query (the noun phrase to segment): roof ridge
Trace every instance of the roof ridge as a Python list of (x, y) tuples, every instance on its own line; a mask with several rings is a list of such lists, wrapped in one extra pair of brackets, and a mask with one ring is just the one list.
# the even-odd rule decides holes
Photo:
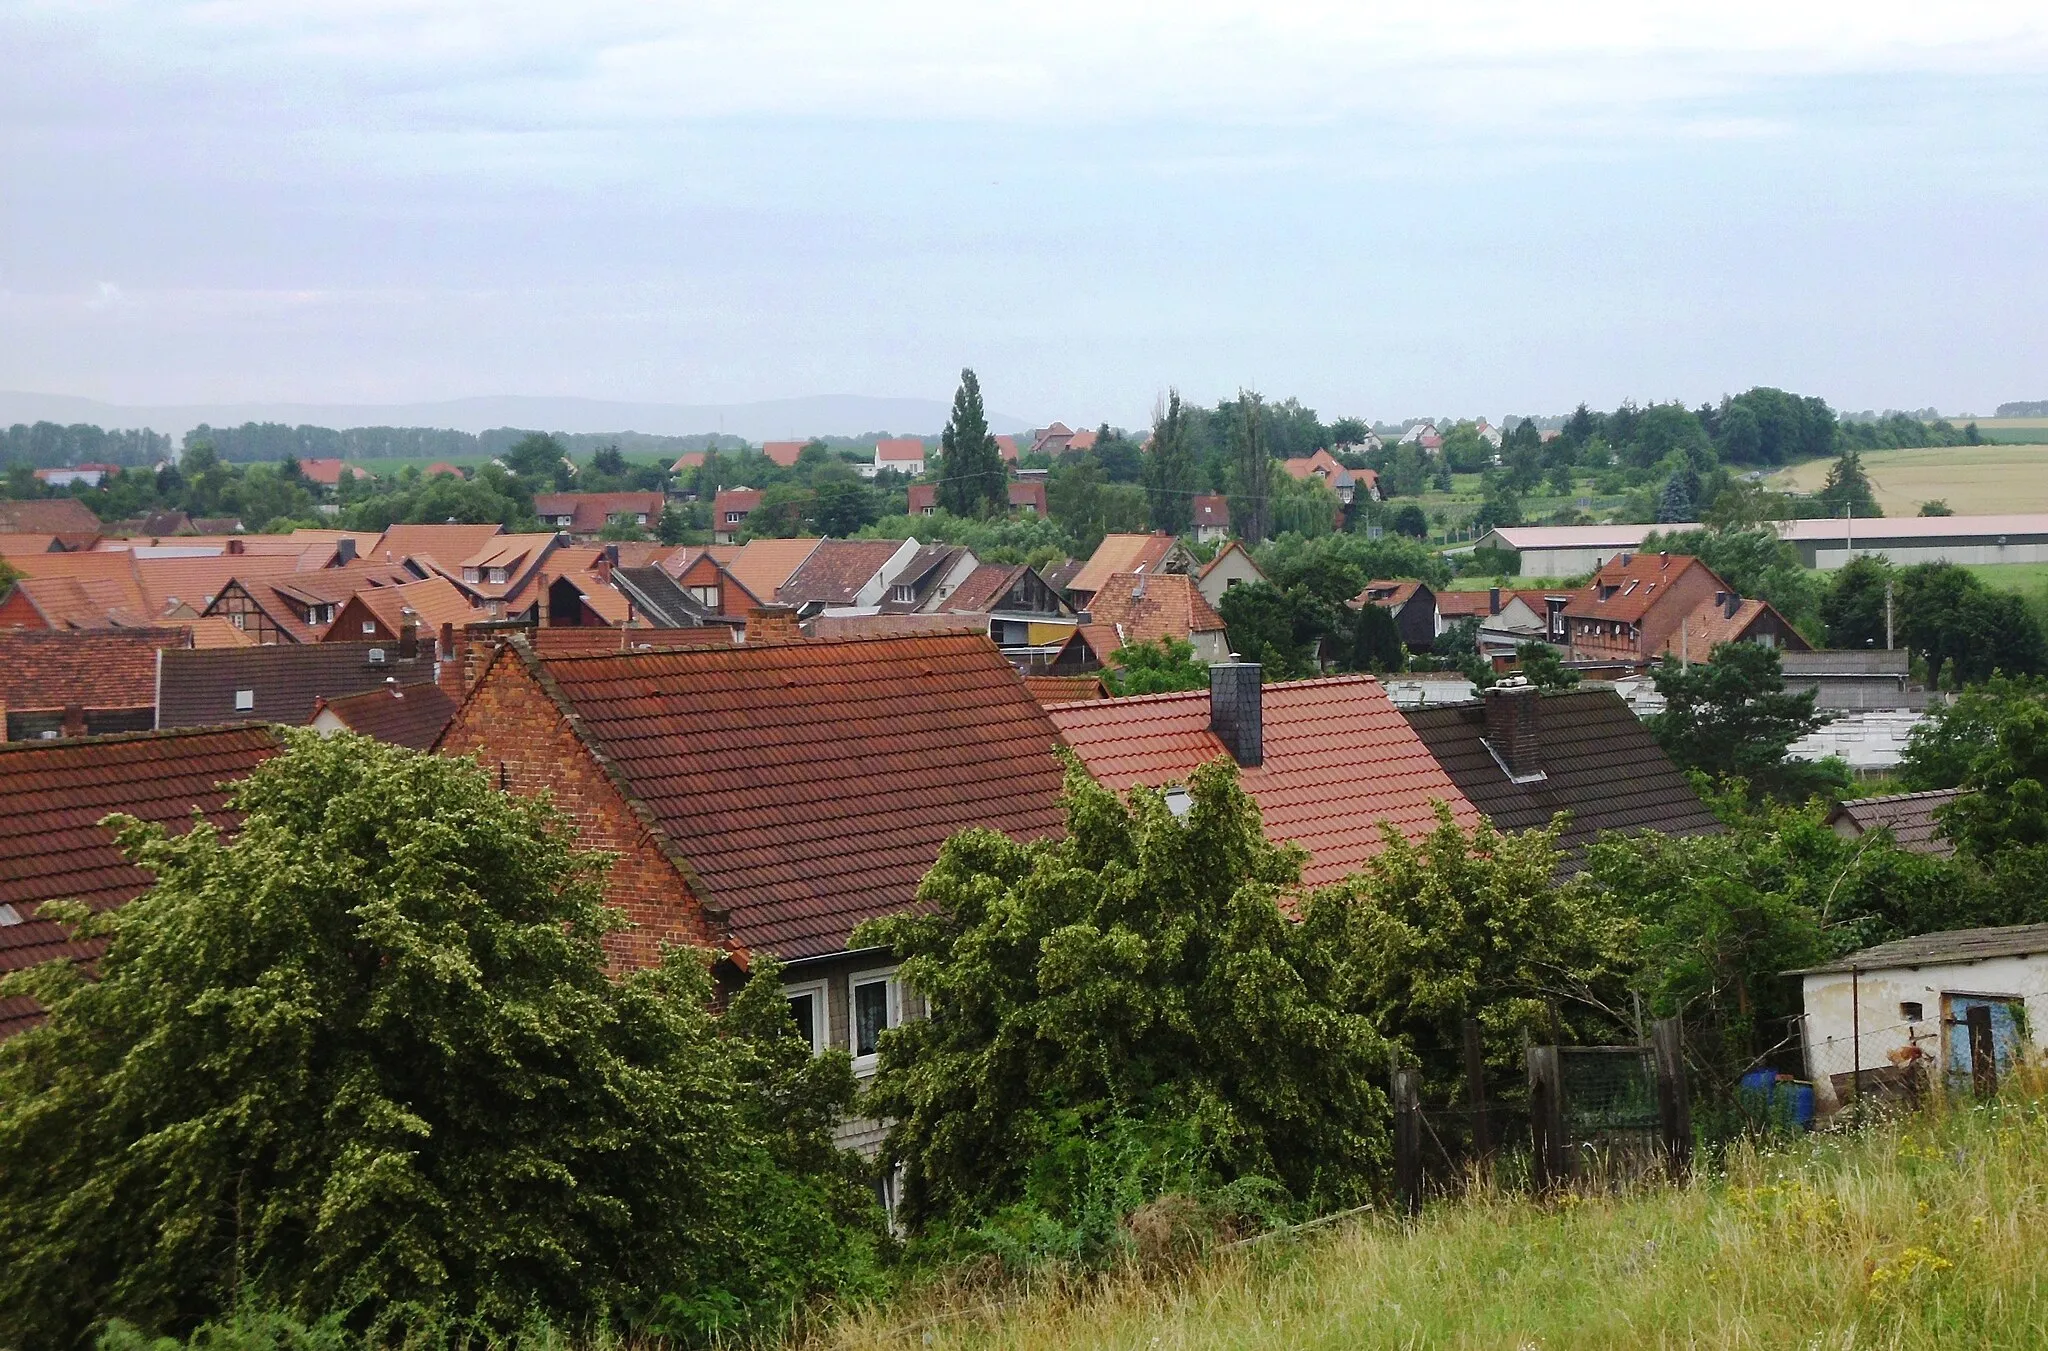
[(270, 733), (274, 739), (282, 740), (277, 731), (282, 725), (259, 719), (209, 725), (100, 734), (77, 737), (0, 742), (0, 755), (85, 745), (99, 746), (129, 742), (151, 741), (235, 732), (257, 731)]
[[(927, 631), (874, 634), (852, 634), (811, 637), (795, 642), (693, 646), (665, 648), (655, 651), (614, 651), (547, 654), (541, 658), (550, 663), (565, 661), (604, 660), (621, 657), (648, 657), (797, 649), (870, 643), (944, 641), (992, 642), (985, 633), (967, 628), (935, 628)], [(661, 629), (650, 626), (646, 631), (658, 633)]]

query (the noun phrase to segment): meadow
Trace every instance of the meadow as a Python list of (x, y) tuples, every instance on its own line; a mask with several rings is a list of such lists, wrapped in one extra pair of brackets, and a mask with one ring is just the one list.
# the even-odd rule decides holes
[(1948, 1114), (1939, 1111), (1763, 1148), (1736, 1146), (1721, 1165), (1683, 1187), (1537, 1201), (1491, 1193), (1433, 1204), (1415, 1222), (1374, 1214), (1308, 1236), (1241, 1244), (1174, 1272), (1135, 1270), (1096, 1283), (1045, 1282), (1029, 1292), (963, 1289), (860, 1313), (818, 1338), (817, 1347), (853, 1351), (910, 1346), (1066, 1351), (1070, 1348), (1501, 1348), (1524, 1348), (2033, 1347), (2048, 1345), (2048, 1118), (2038, 1102), (2008, 1101)]
[[(1971, 447), (1928, 448), (1866, 452), (1861, 459), (1881, 508), (1889, 516), (1915, 515), (1926, 500), (1943, 500), (1956, 514), (1988, 514), (2048, 511), (2048, 444), (2014, 445), (2000, 444)], [(1774, 474), (1767, 482), (1778, 491), (1817, 492), (1823, 485), (1833, 461), (1824, 459), (1802, 463)], [(2048, 429), (2039, 434), (2048, 440)]]

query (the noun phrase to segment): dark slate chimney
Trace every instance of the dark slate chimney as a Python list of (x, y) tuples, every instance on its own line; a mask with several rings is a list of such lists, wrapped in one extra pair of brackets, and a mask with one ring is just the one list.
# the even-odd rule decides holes
[(1210, 665), (1211, 729), (1242, 768), (1259, 767), (1263, 760), (1262, 707), (1262, 670), (1259, 664), (1234, 660)]
[(1500, 612), (1501, 606), (1501, 588), (1492, 586), (1489, 590), (1489, 615), (1497, 616)]
[(345, 565), (357, 559), (357, 545), (354, 537), (346, 536), (336, 540), (334, 560), (336, 565)]
[(1521, 677), (1510, 677), (1483, 691), (1487, 745), (1514, 780), (1543, 776), (1544, 772), (1540, 732), (1540, 692)]

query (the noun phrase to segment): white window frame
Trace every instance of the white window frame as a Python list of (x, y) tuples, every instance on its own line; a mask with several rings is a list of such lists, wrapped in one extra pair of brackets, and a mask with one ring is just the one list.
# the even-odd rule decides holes
[(857, 992), (861, 987), (878, 983), (887, 985), (885, 1031), (903, 1024), (901, 983), (897, 978), (897, 965), (851, 973), (847, 983), (847, 1049), (854, 1058), (855, 1073), (873, 1073), (878, 1059), (878, 1054), (861, 1055), (858, 1048)]
[(785, 998), (790, 1000), (807, 995), (813, 999), (814, 1013), (811, 1046), (814, 1055), (822, 1054), (831, 1044), (829, 1029), (829, 984), (823, 980), (787, 983), (784, 987)]

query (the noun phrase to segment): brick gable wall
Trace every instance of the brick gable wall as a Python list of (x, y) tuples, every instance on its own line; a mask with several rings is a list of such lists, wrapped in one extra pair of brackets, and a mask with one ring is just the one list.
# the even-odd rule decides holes
[(682, 876), (526, 663), (507, 650), (484, 673), (476, 690), (457, 713), (437, 748), (444, 755), (474, 755), (501, 786), (522, 796), (550, 792), (557, 808), (575, 823), (579, 845), (615, 856), (605, 884), (605, 900), (627, 918), (631, 927), (607, 936), (604, 945), (616, 971), (654, 965), (665, 946), (727, 947)]

